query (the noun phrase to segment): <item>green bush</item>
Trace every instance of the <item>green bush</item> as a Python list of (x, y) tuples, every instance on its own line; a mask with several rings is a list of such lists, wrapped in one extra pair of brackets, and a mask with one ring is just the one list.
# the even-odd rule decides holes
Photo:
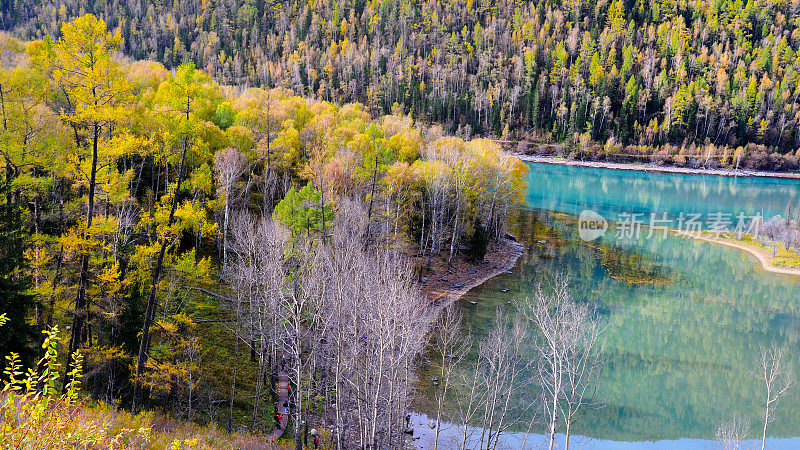
[(482, 261), (484, 258), (487, 250), (489, 237), (488, 232), (482, 224), (481, 220), (476, 218), (474, 225), (474, 230), (470, 242), (470, 256), (473, 261)]

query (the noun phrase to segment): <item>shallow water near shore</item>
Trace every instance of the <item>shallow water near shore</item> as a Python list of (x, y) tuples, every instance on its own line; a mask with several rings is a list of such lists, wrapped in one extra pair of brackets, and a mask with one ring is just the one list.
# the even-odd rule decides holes
[[(614, 221), (625, 213), (663, 213), (676, 218), (681, 212), (773, 215), (784, 214), (788, 204), (800, 200), (800, 181), (664, 174), (531, 164), (527, 200), (530, 211), (523, 214), (515, 232), (528, 249), (511, 272), (503, 274), (470, 291), (459, 303), (465, 315), (465, 325), (477, 343), (487, 334), (497, 307), (508, 315), (531, 293), (536, 283), (547, 284), (555, 273), (568, 272), (575, 300), (591, 303), (607, 323), (605, 356), (609, 362), (601, 377), (598, 397), (606, 406), (589, 412), (575, 427), (583, 448), (708, 448), (717, 424), (736, 415), (751, 419), (751, 438), (757, 438), (762, 424), (762, 386), (749, 374), (760, 345), (787, 344), (794, 373), (800, 372), (800, 277), (764, 272), (755, 258), (739, 250), (667, 233), (642, 233), (629, 239), (618, 239), (611, 230), (594, 242), (583, 242), (578, 236), (575, 215), (589, 208)], [(800, 448), (800, 415), (796, 411), (800, 396), (799, 386), (781, 401), (768, 431), (774, 448)], [(420, 387), (423, 394), (417, 409), (422, 413), (433, 413), (431, 373), (422, 369)], [(517, 439), (523, 430), (519, 427), (509, 430), (508, 439)], [(537, 392), (517, 392), (520, 399), (533, 398)], [(543, 428), (534, 426), (531, 433), (541, 433)], [(519, 448), (508, 440), (506, 448)]]
[[(585, 450), (707, 450), (715, 448), (713, 442), (708, 440), (686, 438), (671, 440), (641, 441), (616, 441), (590, 438), (586, 436), (572, 436), (570, 440), (573, 447)], [(547, 448), (548, 436), (545, 434), (517, 432), (512, 431), (502, 434), (497, 446), (498, 450), (531, 450)], [(413, 447), (420, 449), (430, 449), (434, 447), (434, 432), (428, 425), (430, 419), (424, 415), (414, 414), (411, 423), (414, 428), (414, 434), (411, 438)], [(460, 448), (463, 437), (463, 428), (455, 424), (443, 423), (439, 438), (439, 448), (446, 449)], [(767, 447), (771, 450), (795, 450), (800, 448), (800, 437), (792, 438), (767, 438)], [(468, 427), (466, 448), (480, 448), (481, 428)], [(760, 439), (748, 439), (741, 448), (746, 449), (760, 448), (761, 443)], [(565, 438), (563, 434), (556, 434), (556, 448), (564, 448)]]

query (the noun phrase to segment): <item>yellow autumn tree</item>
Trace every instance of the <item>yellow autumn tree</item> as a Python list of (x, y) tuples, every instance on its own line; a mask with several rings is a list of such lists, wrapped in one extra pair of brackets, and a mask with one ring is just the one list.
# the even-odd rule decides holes
[[(95, 223), (98, 197), (109, 201), (111, 196), (119, 193), (119, 184), (124, 183), (125, 175), (116, 174), (114, 141), (126, 128), (117, 126), (125, 116), (125, 107), (131, 96), (130, 87), (117, 61), (111, 55), (123, 44), (119, 32), (112, 34), (107, 31), (105, 22), (89, 13), (61, 26), (61, 36), (55, 43), (48, 37), (44, 41), (30, 44), (28, 50), (34, 65), (47, 76), (61, 95), (56, 97), (60, 117), (74, 132), (75, 152), (66, 156), (72, 167), (67, 174), (86, 196), (84, 214), (85, 220), (62, 240), (66, 253), (76, 255), (79, 275), (69, 347), (68, 359), (87, 339), (92, 315), (88, 307), (90, 303), (87, 294), (93, 254), (103, 248), (102, 228)], [(101, 261), (99, 270), (106, 269)]]

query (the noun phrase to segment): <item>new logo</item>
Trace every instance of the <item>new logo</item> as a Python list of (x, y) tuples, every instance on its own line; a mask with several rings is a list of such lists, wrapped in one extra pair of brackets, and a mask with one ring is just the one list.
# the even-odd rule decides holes
[(602, 236), (608, 229), (608, 221), (598, 213), (592, 210), (583, 210), (578, 217), (578, 233), (580, 238), (585, 241), (593, 241)]

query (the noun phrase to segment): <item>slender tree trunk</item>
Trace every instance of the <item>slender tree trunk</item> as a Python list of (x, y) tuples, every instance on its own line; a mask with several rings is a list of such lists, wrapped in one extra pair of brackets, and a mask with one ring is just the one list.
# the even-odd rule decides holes
[[(232, 421), (235, 392), (238, 363), (238, 332), (234, 329), (234, 338), (233, 367), (229, 408), (229, 414), (227, 427), (227, 431), (231, 433), (232, 427)], [(238, 325), (239, 318), (241, 317), (240, 302), (237, 303), (237, 313), (236, 320)]]
[(550, 436), (549, 441), (549, 450), (553, 450), (555, 442), (555, 438), (557, 418), (557, 395), (553, 396), (551, 411), (552, 416), (551, 417), (550, 428), (549, 432)]
[[(442, 392), (439, 397), (437, 402), (436, 423), (434, 442), (434, 450), (438, 450), (438, 442), (441, 426), (441, 412), (444, 400), (446, 397), (448, 385), (448, 377), (446, 377), (445, 368), (445, 361), (447, 357), (446, 354), (441, 354), (441, 365), (442, 369), (440, 375), (442, 382)], [(443, 350), (447, 350), (446, 346)]]
[[(141, 408), (143, 402), (141, 381), (144, 371), (145, 365), (149, 357), (150, 334), (149, 332), (154, 320), (158, 301), (157, 292), (163, 269), (163, 262), (166, 250), (168, 246), (168, 238), (164, 236), (159, 252), (156, 265), (152, 277), (152, 288), (149, 295), (146, 310), (136, 368), (136, 378), (134, 381), (134, 390), (133, 411), (136, 412)], [(173, 195), (170, 213), (167, 226), (169, 227), (173, 225), (178, 202), (180, 187), (182, 181), (186, 156), (188, 149), (188, 141), (184, 137), (184, 144), (177, 176), (177, 182), (175, 191)]]
[[(295, 388), (293, 393), (296, 399), (295, 404), (295, 446), (296, 450), (303, 450), (302, 440), (300, 438), (303, 419), (302, 414), (302, 409), (303, 405), (302, 400), (302, 358), (303, 350), (300, 341), (300, 311), (296, 311), (295, 338), (294, 336), (296, 358), (295, 369), (295, 375), (296, 379)], [(291, 402), (291, 398), (288, 400)]]
[(473, 409), (473, 404), (477, 401), (476, 396), (477, 398), (477, 372), (479, 367), (478, 367), (477, 362), (473, 372), (470, 388), (470, 391), (468, 403), (463, 419), (463, 423), (461, 444), (461, 450), (465, 450), (467, 442), (468, 434), (469, 419), (471, 418), (478, 406)]
[[(63, 264), (64, 248), (62, 243), (59, 249), (56, 259), (56, 263), (53, 278), (51, 284), (51, 294), (49, 298), (46, 325), (48, 329), (53, 326), (55, 303), (56, 297), (55, 292), (60, 278), (61, 270)], [(63, 235), (64, 227), (63, 196), (63, 179), (59, 180), (59, 236)], [(45, 367), (44, 364), (38, 364), (37, 369), (37, 374), (41, 375)], [(45, 335), (43, 335), (40, 344), (40, 360), (43, 355), (41, 345), (44, 341)]]
[(343, 339), (342, 330), (342, 306), (343, 298), (339, 298), (337, 301), (337, 343), (336, 366), (335, 375), (335, 399), (336, 405), (335, 409), (336, 419), (336, 450), (342, 450), (342, 431), (343, 426), (341, 412), (341, 403), (342, 399), (341, 386), (342, 382), (341, 378), (342, 364), (342, 343)]
[(769, 392), (767, 397), (768, 399), (765, 410), (764, 422), (762, 438), (762, 443), (761, 450), (765, 450), (766, 443), (767, 429), (768, 424), (769, 420)]
[(378, 404), (380, 397), (380, 393), (382, 386), (382, 377), (385, 357), (384, 357), (383, 353), (385, 345), (381, 341), (381, 349), (379, 353), (379, 362), (377, 374), (378, 374), (377, 386), (375, 388), (372, 409), (372, 425), (370, 435), (370, 448), (377, 448), (376, 440), (377, 426), (377, 420)]
[[(224, 280), (226, 272), (227, 266), (227, 235), (229, 216), (229, 204), (230, 186), (226, 189), (225, 198), (224, 216), (223, 225), (223, 258), (221, 274), (220, 279)], [(230, 183), (231, 185), (234, 183)]]
[(553, 372), (555, 378), (553, 381), (553, 386), (552, 401), (550, 421), (550, 429), (549, 450), (553, 450), (555, 443), (555, 438), (558, 415), (558, 402), (559, 392), (561, 388), (559, 378), (561, 373), (561, 369), (557, 363), (559, 359), (558, 355), (555, 354), (556, 352), (554, 348), (552, 357), (554, 361)]
[[(258, 365), (256, 379), (256, 390), (253, 405), (253, 412), (252, 416), (251, 429), (255, 430), (258, 414), (258, 409), (263, 382), (264, 362), (264, 352), (263, 335), (260, 340), (260, 348), (258, 354)], [(283, 424), (285, 430), (286, 424)]]
[[(68, 374), (71, 370), (71, 362), (74, 354), (84, 341), (87, 312), (86, 290), (88, 283), (89, 259), (88, 251), (84, 251), (81, 256), (81, 265), (79, 282), (77, 295), (75, 303), (75, 309), (67, 359), (67, 364), (65, 364), (64, 381), (63, 389), (66, 390), (70, 382)], [(96, 187), (96, 176), (98, 160), (98, 145), (100, 130), (100, 126), (96, 121), (93, 127), (92, 160), (90, 174), (86, 225), (88, 230), (91, 226), (93, 221), (94, 207), (94, 199)]]

